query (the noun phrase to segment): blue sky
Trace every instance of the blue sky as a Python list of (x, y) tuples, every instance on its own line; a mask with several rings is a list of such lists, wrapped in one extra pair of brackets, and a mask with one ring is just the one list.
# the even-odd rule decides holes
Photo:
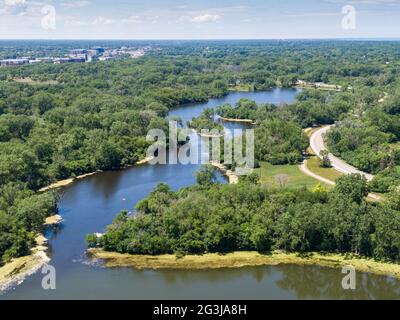
[[(305, 38), (400, 38), (400, 0), (245, 0), (125, 0), (0, 0), (0, 39), (7, 39), (260, 39)], [(352, 5), (356, 11), (355, 29), (345, 29), (342, 25), (343, 14), (341, 9), (347, 5)]]

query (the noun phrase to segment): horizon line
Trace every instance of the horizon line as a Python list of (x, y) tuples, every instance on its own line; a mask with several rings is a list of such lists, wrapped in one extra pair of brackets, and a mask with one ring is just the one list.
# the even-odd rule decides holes
[(113, 39), (107, 38), (56, 38), (52, 39), (44, 38), (0, 38), (0, 41), (286, 41), (295, 40), (299, 41), (310, 40), (333, 40), (352, 41), (356, 40), (385, 41), (400, 41), (400, 36), (399, 38), (387, 37), (331, 37), (321, 38), (317, 37), (315, 38), (196, 38), (170, 38), (166, 39), (154, 38), (143, 39), (125, 38), (117, 38)]

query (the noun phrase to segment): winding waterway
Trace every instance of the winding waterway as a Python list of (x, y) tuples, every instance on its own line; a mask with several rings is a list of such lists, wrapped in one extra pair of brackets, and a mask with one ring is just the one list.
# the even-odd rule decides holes
[[(289, 265), (201, 271), (177, 271), (173, 270), (155, 271), (147, 270), (141, 271), (129, 268), (120, 268), (110, 269), (89, 263), (85, 255), (85, 236), (90, 233), (103, 232), (120, 210), (133, 208), (137, 202), (143, 198), (160, 182), (168, 183), (175, 190), (195, 183), (194, 173), (199, 169), (199, 165), (179, 165), (145, 165), (118, 171), (101, 173), (76, 182), (63, 189), (63, 195), (59, 203), (60, 213), (65, 219), (59, 231), (46, 233), (50, 243), (51, 264), (56, 268), (57, 289), (47, 291), (42, 289), (41, 284), (43, 275), (39, 272), (29, 277), (21, 284), (0, 295), (0, 299), (298, 299), (340, 299), (365, 298), (396, 299), (400, 298), (400, 282), (392, 278), (365, 274), (357, 274), (357, 289), (353, 291), (344, 291), (341, 287), (342, 275), (340, 270), (318, 267)], [(226, 103), (235, 103), (242, 98), (248, 98), (260, 103), (289, 103), (293, 101), (298, 91), (294, 89), (276, 89), (269, 91), (232, 93), (222, 99), (211, 99), (206, 103), (186, 105), (171, 111), (169, 116), (180, 116), (184, 122), (200, 114), (203, 109), (217, 106)], [(227, 128), (238, 128), (240, 124), (227, 124)]]

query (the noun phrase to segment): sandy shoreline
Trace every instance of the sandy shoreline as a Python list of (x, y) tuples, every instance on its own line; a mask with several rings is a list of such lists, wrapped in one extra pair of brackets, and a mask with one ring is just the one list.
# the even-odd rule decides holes
[(35, 273), (50, 261), (50, 259), (46, 253), (47, 247), (38, 245), (38, 246), (32, 249), (31, 255), (18, 258), (14, 259), (9, 263), (0, 268), (0, 292), (8, 289), (16, 285), (20, 284), (29, 276)]
[(70, 185), (71, 184), (77, 180), (86, 178), (87, 177), (94, 175), (100, 172), (103, 172), (100, 170), (94, 172), (81, 175), (74, 178), (70, 178), (58, 181), (48, 186), (42, 188), (37, 191), (40, 192), (45, 192), (54, 189), (59, 188)]
[(149, 156), (151, 157), (147, 157), (135, 163), (137, 164), (134, 165), (141, 165), (146, 164), (154, 158), (155, 157)]
[(233, 122), (244, 123), (248, 123), (252, 125), (256, 125), (256, 121), (254, 121), (250, 119), (242, 119), (230, 118), (220, 117), (220, 119), (226, 122)]
[[(70, 178), (58, 181), (48, 186), (42, 188), (37, 191), (40, 192), (45, 192), (50, 190), (59, 188), (70, 185), (71, 184), (77, 180), (80, 180), (93, 175), (103, 172), (102, 170), (97, 170), (97, 171), (80, 175), (74, 178)], [(151, 159), (152, 161), (153, 157), (147, 157), (141, 160), (140, 160), (133, 165), (132, 166), (139, 165), (142, 165), (148, 163)], [(127, 167), (131, 167), (131, 166), (127, 166)]]
[[(48, 240), (41, 234), (38, 234), (35, 239), (36, 243), (35, 247), (31, 249), (31, 255), (16, 258), (11, 261), (0, 268), (0, 292), (20, 284), (29, 276), (35, 273), (51, 260), (47, 254), (48, 248), (47, 244)], [(46, 218), (44, 225), (46, 226), (57, 225), (62, 221), (61, 215), (55, 215), (50, 217)]]
[(205, 134), (203, 133), (196, 132), (200, 137), (207, 138), (220, 138), (224, 136), (222, 134), (218, 135)]
[(89, 249), (88, 252), (92, 259), (102, 261), (106, 267), (132, 267), (140, 270), (145, 269), (159, 270), (160, 269), (174, 269), (197, 270), (228, 268), (236, 268), (267, 265), (293, 264), (296, 265), (313, 265), (332, 268), (340, 268), (344, 266), (353, 266), (359, 272), (371, 273), (384, 276), (389, 276), (400, 279), (400, 264), (378, 262), (373, 260), (349, 255), (337, 254), (332, 254), (312, 253), (305, 255), (301, 255), (294, 253), (288, 253), (280, 251), (276, 251), (270, 254), (261, 254), (257, 252), (236, 252), (222, 255), (220, 254), (188, 255), (178, 259), (175, 255), (161, 255), (157, 256), (121, 254), (112, 252), (107, 252), (101, 249)]
[(210, 134), (207, 134), (200, 132), (193, 128), (191, 128), (189, 129), (193, 131), (192, 132), (197, 134), (199, 136), (203, 138), (220, 138), (224, 136), (223, 134), (214, 135)]

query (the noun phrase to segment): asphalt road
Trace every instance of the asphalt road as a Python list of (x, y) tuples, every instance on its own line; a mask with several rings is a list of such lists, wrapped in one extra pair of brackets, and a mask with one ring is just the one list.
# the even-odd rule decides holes
[[(368, 173), (363, 172), (352, 166), (348, 164), (342, 160), (336, 157), (332, 154), (329, 154), (329, 158), (333, 167), (337, 170), (345, 174), (350, 174), (357, 173), (362, 175), (366, 177), (368, 181), (372, 180), (374, 176)], [(310, 139), (310, 145), (312, 149), (317, 156), (321, 158), (321, 151), (326, 149), (323, 138), (325, 133), (331, 128), (331, 126), (327, 126), (320, 129), (313, 133)]]

